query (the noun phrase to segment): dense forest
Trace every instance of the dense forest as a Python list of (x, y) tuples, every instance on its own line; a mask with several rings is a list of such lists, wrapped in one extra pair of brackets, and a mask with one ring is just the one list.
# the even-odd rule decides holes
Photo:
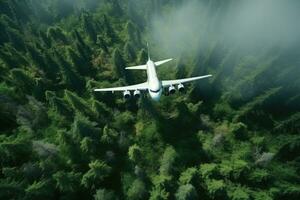
[[(253, 33), (254, 25), (264, 20), (236, 28), (233, 21), (243, 20), (243, 16), (235, 17), (230, 14), (243, 8), (241, 1), (231, 0), (200, 0), (196, 1), (172, 0), (42, 0), (0, 0), (0, 199), (94, 199), (98, 200), (123, 199), (149, 199), (153, 200), (168, 199), (188, 200), (195, 199), (270, 200), (300, 199), (300, 30), (291, 28), (300, 24), (287, 25), (284, 16), (289, 14), (295, 20), (299, 19), (299, 1), (283, 1), (289, 6), (277, 6), (276, 15), (263, 15), (262, 19), (271, 19), (279, 26), (267, 32), (259, 31), (270, 28), (268, 23), (261, 23), (261, 29)], [(173, 57), (174, 61), (157, 68), (160, 79), (170, 79), (209, 74), (213, 74), (213, 78), (186, 85), (186, 92), (162, 97), (159, 102), (154, 102), (145, 94), (139, 99), (124, 100), (122, 93), (96, 93), (92, 89), (133, 84), (145, 81), (147, 75), (140, 71), (125, 71), (126, 66), (144, 64), (147, 59), (146, 42), (150, 43), (151, 59), (158, 60)], [(268, 12), (264, 6), (261, 13)], [(233, 25), (229, 31), (228, 24)]]

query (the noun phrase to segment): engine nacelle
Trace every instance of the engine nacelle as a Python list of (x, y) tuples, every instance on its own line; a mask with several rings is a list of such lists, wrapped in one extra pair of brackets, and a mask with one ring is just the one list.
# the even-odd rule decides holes
[(176, 90), (174, 86), (170, 85), (172, 86), (169, 86), (168, 90), (169, 94), (174, 94)]
[(133, 95), (134, 95), (135, 98), (139, 98), (141, 96), (141, 92), (139, 90), (135, 90)]
[(179, 92), (183, 92), (185, 89), (183, 84), (179, 84), (178, 87), (177, 87)]
[(131, 96), (131, 95), (130, 91), (127, 90), (123, 92), (123, 95), (125, 99), (129, 99)]

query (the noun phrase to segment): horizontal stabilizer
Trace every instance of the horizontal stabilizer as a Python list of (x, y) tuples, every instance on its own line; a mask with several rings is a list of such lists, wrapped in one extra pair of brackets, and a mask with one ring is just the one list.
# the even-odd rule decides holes
[(135, 70), (146, 70), (147, 68), (147, 66), (145, 65), (140, 65), (136, 66), (127, 67), (124, 69)]
[(168, 62), (172, 60), (172, 58), (170, 59), (168, 59), (155, 62), (155, 65), (158, 66)]

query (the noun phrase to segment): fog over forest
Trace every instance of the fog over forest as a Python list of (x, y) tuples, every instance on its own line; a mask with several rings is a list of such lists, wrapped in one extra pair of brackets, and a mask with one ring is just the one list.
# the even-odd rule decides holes
[(283, 47), (288, 48), (300, 42), (300, 26), (297, 24), (300, 17), (300, 2), (293, 0), (248, 0), (224, 2), (219, 2), (225, 6), (215, 9), (216, 2), (206, 3), (195, 0), (185, 1), (178, 5), (174, 5), (170, 11), (170, 9), (160, 14), (154, 14), (151, 22), (152, 24), (151, 34), (161, 49), (170, 53), (187, 52), (191, 50), (191, 46), (207, 44), (207, 41), (214, 42), (219, 41), (232, 46), (238, 46), (242, 47), (246, 50), (249, 48), (261, 48), (273, 46), (278, 48)]

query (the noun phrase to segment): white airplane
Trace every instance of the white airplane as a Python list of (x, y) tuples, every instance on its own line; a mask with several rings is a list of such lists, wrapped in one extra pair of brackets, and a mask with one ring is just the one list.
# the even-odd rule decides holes
[(146, 70), (147, 74), (147, 81), (139, 84), (120, 87), (108, 88), (98, 89), (94, 89), (94, 91), (99, 92), (103, 92), (108, 91), (112, 92), (118, 91), (122, 91), (125, 99), (129, 99), (131, 96), (131, 91), (134, 91), (132, 95), (137, 98), (141, 96), (141, 91), (148, 91), (152, 99), (156, 101), (160, 99), (163, 89), (168, 87), (168, 93), (174, 94), (176, 90), (175, 87), (177, 84), (177, 88), (180, 92), (184, 91), (184, 87), (183, 83), (185, 83), (211, 77), (212, 75), (199, 76), (195, 77), (181, 79), (169, 80), (161, 80), (157, 77), (156, 68), (158, 66), (168, 62), (173, 59), (168, 59), (160, 61), (154, 62), (150, 59), (149, 49), (148, 51), (148, 60), (146, 64), (142, 65), (127, 67), (124, 69), (133, 70)]

